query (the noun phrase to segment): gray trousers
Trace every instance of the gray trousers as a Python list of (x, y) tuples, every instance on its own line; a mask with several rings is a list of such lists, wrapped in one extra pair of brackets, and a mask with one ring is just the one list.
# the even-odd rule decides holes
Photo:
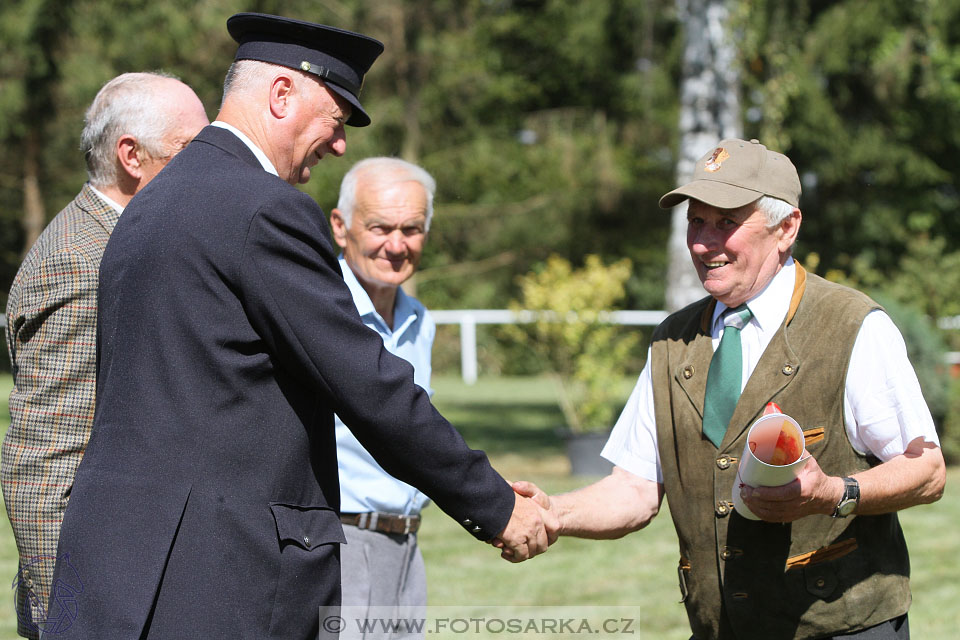
[(869, 628), (861, 631), (848, 634), (834, 636), (828, 640), (909, 640), (910, 636), (907, 615), (906, 613), (899, 617)]
[(341, 546), (342, 607), (345, 624), (339, 636), (344, 640), (364, 639), (391, 640), (423, 638), (423, 633), (414, 624), (408, 625), (405, 621), (425, 618), (427, 594), (424, 562), (418, 546), (416, 534), (387, 534), (343, 525), (347, 544)]

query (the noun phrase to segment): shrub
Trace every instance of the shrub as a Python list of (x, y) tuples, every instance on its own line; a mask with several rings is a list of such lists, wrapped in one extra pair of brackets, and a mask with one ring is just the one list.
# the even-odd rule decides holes
[(617, 386), (626, 374), (640, 337), (634, 332), (626, 332), (604, 320), (604, 313), (615, 309), (625, 297), (625, 284), (631, 273), (631, 263), (627, 258), (605, 266), (599, 256), (589, 254), (582, 269), (574, 269), (568, 260), (552, 255), (541, 268), (519, 278), (520, 298), (509, 305), (515, 311), (528, 310), (537, 314), (531, 323), (507, 326), (505, 333), (531, 350), (545, 365), (560, 387), (561, 406), (569, 428), (577, 432), (609, 429), (620, 398)]

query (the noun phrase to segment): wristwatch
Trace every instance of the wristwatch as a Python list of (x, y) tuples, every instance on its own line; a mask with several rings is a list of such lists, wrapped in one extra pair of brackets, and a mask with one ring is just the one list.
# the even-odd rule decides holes
[(855, 510), (858, 505), (860, 497), (860, 488), (857, 480), (850, 477), (843, 477), (844, 487), (844, 491), (832, 515), (835, 518), (841, 518), (849, 516)]

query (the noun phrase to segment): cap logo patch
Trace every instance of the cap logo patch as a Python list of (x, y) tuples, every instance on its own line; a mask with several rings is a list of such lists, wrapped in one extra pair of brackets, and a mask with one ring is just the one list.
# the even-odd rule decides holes
[(705, 171), (710, 172), (715, 172), (719, 170), (723, 162), (731, 156), (723, 147), (717, 147), (706, 161), (704, 168)]

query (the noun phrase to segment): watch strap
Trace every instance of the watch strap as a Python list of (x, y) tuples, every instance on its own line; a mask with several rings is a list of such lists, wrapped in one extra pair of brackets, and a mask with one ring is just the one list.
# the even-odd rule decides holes
[(851, 477), (843, 477), (844, 487), (844, 491), (832, 514), (834, 518), (845, 517), (849, 515), (855, 510), (859, 503), (860, 497), (860, 489), (858, 481)]

